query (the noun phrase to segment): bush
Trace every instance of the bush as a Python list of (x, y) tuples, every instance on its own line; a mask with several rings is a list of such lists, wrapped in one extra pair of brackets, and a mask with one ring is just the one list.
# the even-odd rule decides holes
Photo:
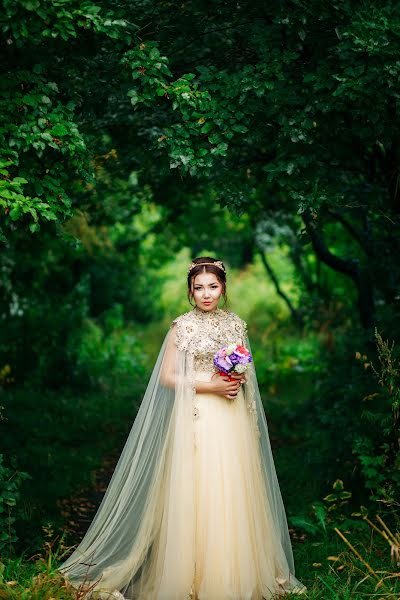
[(27, 472), (21, 472), (17, 470), (15, 459), (11, 458), (10, 463), (11, 468), (6, 466), (4, 462), (4, 457), (0, 453), (0, 552), (8, 548), (11, 554), (11, 545), (18, 540), (14, 524), (19, 513), (20, 487), (23, 481), (31, 477)]

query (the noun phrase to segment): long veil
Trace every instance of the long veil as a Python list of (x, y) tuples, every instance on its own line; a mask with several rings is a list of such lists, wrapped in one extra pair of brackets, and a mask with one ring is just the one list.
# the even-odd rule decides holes
[[(59, 569), (74, 587), (79, 590), (81, 598), (111, 599), (115, 598), (165, 600), (189, 598), (195, 574), (195, 509), (193, 455), (193, 421), (192, 402), (195, 392), (193, 354), (176, 346), (176, 327), (172, 326), (164, 339), (138, 412), (103, 499), (82, 541)], [(275, 538), (277, 542), (277, 574), (293, 588), (301, 584), (295, 579), (293, 556), (284, 507), (275, 470), (264, 411), (257, 383), (255, 368), (252, 364), (243, 387), (249, 416), (260, 444), (262, 469)], [(243, 342), (250, 348), (249, 340), (246, 333)]]
[[(305, 587), (296, 579), (293, 553), (286, 515), (276, 471), (270, 443), (267, 421), (259, 390), (254, 363), (251, 363), (247, 375), (247, 381), (244, 387), (245, 400), (252, 420), (255, 433), (259, 439), (262, 472), (271, 516), (271, 525), (276, 535), (275, 539), (279, 541), (284, 555), (278, 563), (281, 570), (281, 583), (283, 588), (294, 591), (305, 591)], [(250, 341), (246, 331), (244, 337), (245, 346), (251, 351)]]

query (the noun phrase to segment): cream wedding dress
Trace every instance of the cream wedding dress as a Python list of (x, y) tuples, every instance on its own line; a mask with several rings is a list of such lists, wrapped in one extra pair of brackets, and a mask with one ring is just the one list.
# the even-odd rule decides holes
[(292, 550), (283, 503), (275, 470), (264, 412), (258, 388), (254, 363), (247, 372), (247, 380), (233, 401), (213, 393), (196, 394), (195, 380), (210, 380), (214, 372), (213, 357), (216, 351), (230, 343), (242, 343), (250, 349), (245, 322), (232, 312), (220, 309), (210, 312), (195, 308), (174, 320), (165, 338), (136, 418), (102, 502), (83, 540), (59, 569), (84, 598), (145, 600), (269, 600), (289, 592), (302, 594), (306, 589), (295, 576)]

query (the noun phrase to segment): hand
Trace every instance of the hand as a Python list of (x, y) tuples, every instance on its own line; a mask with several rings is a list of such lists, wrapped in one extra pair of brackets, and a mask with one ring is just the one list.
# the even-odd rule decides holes
[(231, 400), (235, 399), (237, 395), (241, 385), (242, 380), (244, 380), (242, 374), (233, 374), (229, 376), (236, 380), (231, 381), (228, 376), (222, 376), (217, 373), (214, 373), (211, 380), (213, 384), (212, 389), (213, 393), (219, 394)]
[(246, 374), (244, 373), (238, 374), (240, 373), (231, 372), (229, 375), (230, 377), (240, 381), (241, 384), (246, 383), (247, 379)]

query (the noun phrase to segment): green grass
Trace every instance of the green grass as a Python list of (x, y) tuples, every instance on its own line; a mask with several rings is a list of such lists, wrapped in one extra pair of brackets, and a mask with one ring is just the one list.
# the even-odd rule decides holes
[[(322, 539), (306, 537), (294, 546), (297, 576), (307, 587), (307, 593), (300, 597), (306, 600), (365, 600), (369, 598), (392, 600), (400, 597), (400, 581), (398, 569), (390, 559), (390, 547), (380, 535), (372, 535), (372, 531), (364, 530), (363, 533), (347, 533), (346, 537), (360, 554), (359, 559), (333, 531), (328, 532)], [(63, 579), (55, 567), (62, 561), (67, 549), (58, 539), (45, 542), (41, 550), (30, 558), (22, 557), (0, 561), (0, 599), (19, 600), (79, 600), (80, 594), (72, 589)], [(299, 596), (287, 594), (287, 598), (300, 598)]]

